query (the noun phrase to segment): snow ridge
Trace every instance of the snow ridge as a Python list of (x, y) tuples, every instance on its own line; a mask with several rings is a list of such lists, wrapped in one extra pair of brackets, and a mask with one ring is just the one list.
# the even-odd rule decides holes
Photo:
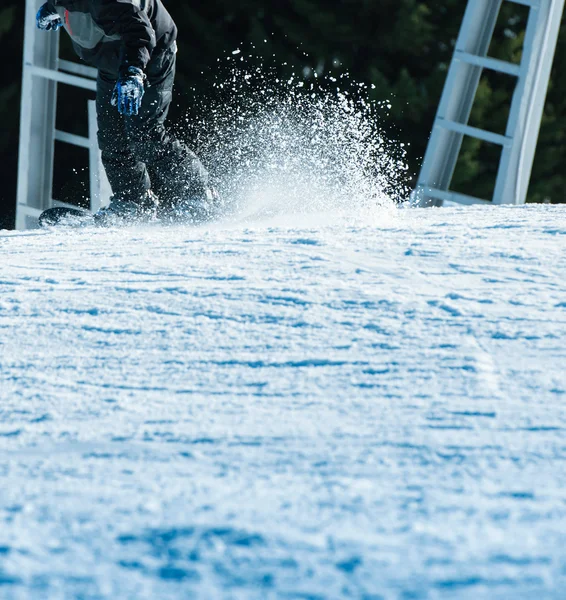
[(384, 206), (345, 214), (272, 212), (262, 219), (240, 216), (203, 227), (138, 226), (133, 228), (0, 233), (0, 593), (1, 598), (321, 598), (562, 598), (566, 587), (566, 443), (566, 243), (566, 215), (559, 207), (409, 209)]

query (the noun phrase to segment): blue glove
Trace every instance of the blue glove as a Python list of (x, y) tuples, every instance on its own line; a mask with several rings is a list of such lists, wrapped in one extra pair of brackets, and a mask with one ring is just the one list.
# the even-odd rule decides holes
[(36, 15), (36, 23), (38, 28), (42, 30), (50, 30), (57, 31), (63, 24), (62, 20), (58, 13), (50, 8), (47, 2), (41, 6)]
[(120, 114), (128, 116), (137, 115), (139, 111), (144, 93), (144, 84), (146, 76), (140, 68), (133, 66), (129, 66), (120, 76), (115, 86), (110, 104), (117, 107)]

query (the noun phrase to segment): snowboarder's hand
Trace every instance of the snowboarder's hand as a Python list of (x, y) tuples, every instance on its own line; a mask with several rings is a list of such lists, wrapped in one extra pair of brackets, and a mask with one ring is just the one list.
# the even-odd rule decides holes
[(129, 66), (120, 76), (115, 86), (110, 104), (117, 107), (120, 114), (128, 116), (137, 115), (139, 111), (144, 93), (144, 84), (146, 77), (142, 69), (134, 66)]
[(57, 31), (63, 24), (62, 20), (58, 13), (49, 7), (48, 3), (46, 3), (41, 6), (36, 15), (36, 23), (38, 28), (42, 30), (50, 30)]

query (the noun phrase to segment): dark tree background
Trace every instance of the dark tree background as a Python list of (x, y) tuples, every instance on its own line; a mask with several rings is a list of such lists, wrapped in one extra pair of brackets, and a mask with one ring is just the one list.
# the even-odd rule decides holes
[[(175, 19), (179, 28), (178, 76), (176, 86), (176, 103), (171, 116), (173, 121), (191, 113), (194, 98), (210, 93), (210, 81), (219, 65), (218, 60), (237, 48), (251, 48), (283, 74), (296, 73), (340, 74), (347, 71), (354, 80), (374, 85), (373, 98), (377, 100), (392, 99), (392, 110), (387, 127), (410, 148), (409, 160), (412, 174), (417, 175), (419, 169), (466, 4), (464, 0), (283, 0), (276, 3), (257, 0), (209, 0), (204, 3), (181, 0), (165, 0), (165, 4)], [(2, 182), (0, 189), (0, 227), (13, 227), (15, 202), (24, 8), (23, 0), (3, 0), (0, 10), (0, 45), (4, 59), (0, 91), (0, 146)], [(560, 36), (528, 198), (530, 202), (566, 202), (566, 171), (563, 167), (566, 145), (566, 20), (563, 16)], [(504, 131), (513, 84), (509, 78), (487, 73), (481, 81), (470, 123), (498, 132)], [(474, 195), (489, 197), (497, 163), (495, 154), (476, 140), (466, 139), (453, 183), (453, 189), (474, 189)], [(520, 60), (527, 8), (507, 1), (503, 6), (490, 55), (515, 62)], [(65, 111), (66, 126), (80, 133), (81, 124), (73, 124), (74, 112)]]

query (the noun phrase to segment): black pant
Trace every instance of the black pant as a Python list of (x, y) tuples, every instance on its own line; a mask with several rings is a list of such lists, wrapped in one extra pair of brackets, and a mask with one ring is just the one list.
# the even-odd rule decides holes
[(111, 105), (111, 99), (116, 80), (111, 76), (99, 71), (97, 82), (97, 93), (96, 100), (99, 144), (102, 154), (102, 161), (114, 195), (120, 199), (136, 201), (145, 196), (150, 188), (159, 196), (160, 204), (173, 206), (179, 203), (203, 198), (207, 186), (208, 174), (198, 157), (184, 144), (167, 131), (164, 125), (172, 98), (176, 59), (175, 49), (167, 49), (151, 59), (146, 70), (146, 89), (139, 114), (132, 116), (121, 116), (116, 107)]

